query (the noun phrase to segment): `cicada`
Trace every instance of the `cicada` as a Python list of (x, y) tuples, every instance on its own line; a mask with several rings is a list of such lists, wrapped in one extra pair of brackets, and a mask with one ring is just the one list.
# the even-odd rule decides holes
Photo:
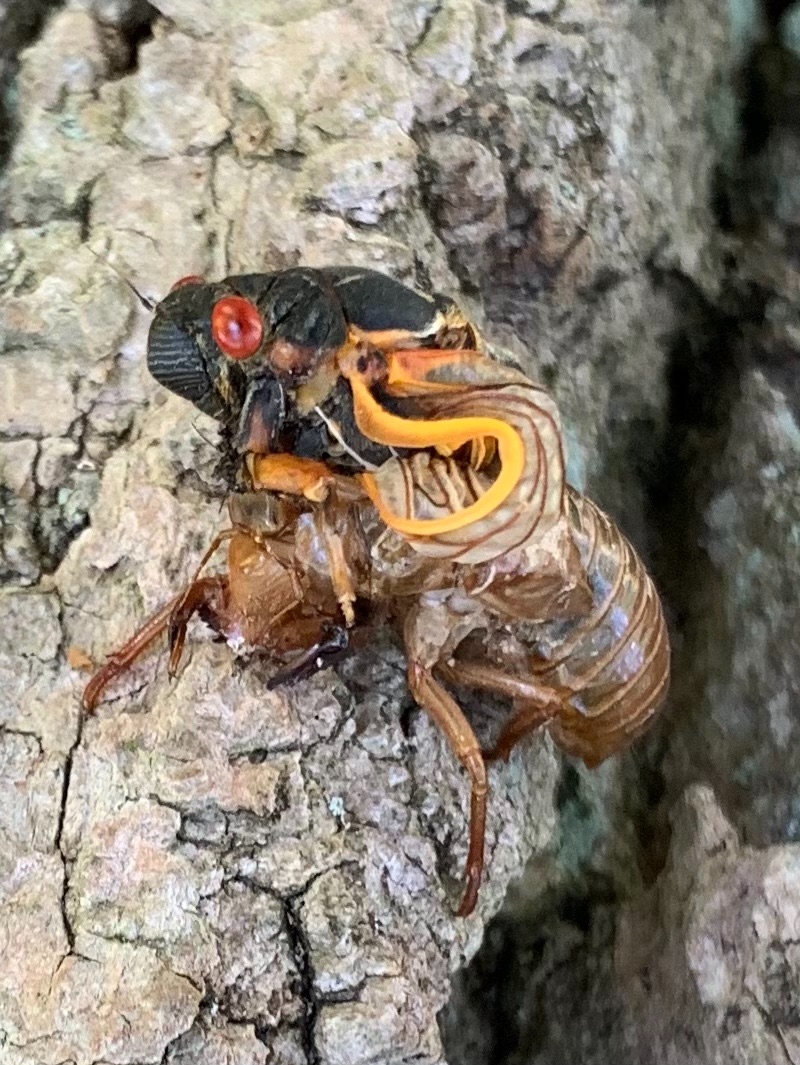
[[(412, 695), (440, 726), (471, 781), (470, 833), (464, 894), (458, 912), (467, 916), (476, 905), (483, 869), (489, 761), (506, 757), (525, 735), (545, 726), (559, 747), (594, 767), (642, 734), (666, 699), (670, 670), (670, 648), (660, 598), (640, 558), (610, 518), (566, 482), (564, 438), (558, 409), (549, 391), (494, 355), (453, 299), (416, 291), (374, 271), (347, 267), (234, 276), (215, 283), (185, 278), (157, 305), (148, 338), (148, 368), (163, 385), (221, 421), (224, 456), (231, 471), (230, 523), (210, 547), (229, 541), (225, 575), (198, 576), (100, 668), (85, 691), (85, 706), (93, 710), (106, 686), (164, 632), (169, 639), (171, 671), (178, 668), (189, 618), (197, 612), (220, 634), (271, 654), (280, 663), (270, 686), (293, 681), (337, 660), (378, 607), (402, 637)], [(505, 697), (512, 706), (491, 749), (483, 749), (452, 692), (458, 686)]]

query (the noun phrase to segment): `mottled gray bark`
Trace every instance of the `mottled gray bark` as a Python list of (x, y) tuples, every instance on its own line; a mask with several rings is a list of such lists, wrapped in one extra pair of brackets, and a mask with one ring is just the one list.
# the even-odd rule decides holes
[[(761, 843), (790, 836), (797, 671), (792, 589), (798, 439), (791, 388), (773, 368), (796, 343), (796, 263), (720, 230), (715, 205), (738, 140), (735, 78), (748, 52), (729, 27), (724, 0), (643, 5), (630, 0), (298, 0), (71, 1), (48, 20), (6, 96), (16, 132), (1, 191), (6, 226), (0, 250), (0, 595), (0, 927), (0, 1059), (12, 1064), (190, 1062), (363, 1064), (444, 1061), (436, 1015), (515, 876), (536, 859), (447, 1014), (448, 1061), (657, 1061), (790, 1060), (796, 1016), (786, 1003), (795, 995), (793, 849), (744, 850), (708, 791), (683, 789), (709, 775), (739, 826)], [(186, 669), (170, 684), (161, 654), (139, 665), (92, 720), (80, 719), (81, 651), (99, 659), (182, 584), (223, 519), (212, 423), (158, 389), (142, 367), (146, 316), (115, 269), (156, 299), (180, 276), (280, 268), (300, 263), (360, 262), (460, 296), (487, 333), (554, 390), (567, 422), (571, 480), (606, 505), (653, 565), (670, 595), (677, 636), (677, 699), (649, 744), (591, 775), (561, 764), (548, 741), (537, 737), (491, 774), (489, 874), (476, 918), (451, 917), (465, 853), (467, 784), (441, 736), (419, 712), (400, 728), (409, 701), (401, 656), (388, 637), (344, 668), (282, 693), (266, 693), (269, 662), (241, 660), (197, 625)], [(733, 187), (731, 214), (766, 216), (791, 238), (792, 187), (782, 179), (767, 207)], [(768, 294), (772, 362), (738, 328), (753, 288)], [(792, 172), (792, 152), (773, 139), (761, 163), (770, 175)], [(734, 374), (714, 346), (739, 338)], [(668, 806), (677, 826), (666, 863)]]

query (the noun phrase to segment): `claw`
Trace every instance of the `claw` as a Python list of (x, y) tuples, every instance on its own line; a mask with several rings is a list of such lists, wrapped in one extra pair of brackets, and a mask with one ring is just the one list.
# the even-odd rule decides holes
[(167, 672), (171, 681), (176, 678), (183, 652), (186, 634), (186, 621), (173, 615), (170, 620), (168, 632), (168, 646), (169, 654)]
[(467, 880), (465, 890), (460, 904), (455, 914), (460, 917), (468, 917), (474, 910), (477, 902), (482, 876), (482, 863), (476, 867), (469, 865), (466, 876)]
[(271, 691), (285, 684), (293, 683), (303, 679), (307, 679), (322, 669), (332, 665), (344, 658), (350, 650), (348, 631), (340, 626), (331, 627), (330, 634), (326, 639), (315, 644), (305, 652), (301, 653), (295, 661), (277, 672), (267, 684), (267, 689)]

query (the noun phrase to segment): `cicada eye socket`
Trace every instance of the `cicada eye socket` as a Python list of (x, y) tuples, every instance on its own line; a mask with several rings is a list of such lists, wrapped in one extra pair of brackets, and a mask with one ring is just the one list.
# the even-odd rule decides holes
[(198, 275), (187, 275), (173, 284), (170, 289), (170, 293), (175, 291), (180, 288), (190, 285), (195, 285), (204, 284), (204, 278)]
[(244, 359), (253, 355), (261, 346), (264, 330), (262, 318), (258, 309), (251, 301), (239, 296), (229, 296), (218, 300), (212, 311), (211, 324), (213, 338), (223, 352), (233, 359)]

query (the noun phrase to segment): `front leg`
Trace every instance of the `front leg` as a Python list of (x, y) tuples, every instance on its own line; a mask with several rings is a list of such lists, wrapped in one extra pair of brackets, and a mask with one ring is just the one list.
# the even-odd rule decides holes
[(203, 609), (217, 613), (226, 594), (227, 582), (222, 578), (204, 578), (192, 581), (188, 587), (149, 618), (123, 646), (110, 654), (88, 683), (82, 698), (83, 707), (88, 714), (93, 712), (109, 685), (129, 670), (140, 657), (145, 654), (161, 635), (169, 633), (171, 650), (170, 671), (176, 668), (184, 642), (186, 625), (193, 612)]
[(314, 503), (321, 503), (333, 493), (341, 500), (350, 502), (363, 499), (364, 493), (354, 478), (337, 473), (324, 463), (314, 459), (281, 453), (262, 455), (248, 455), (246, 460), (248, 473), (253, 491), (272, 492), (302, 498)]
[(201, 579), (200, 574), (221, 544), (235, 535), (236, 530), (231, 528), (217, 534), (198, 565), (192, 578), (183, 591), (148, 619), (140, 629), (120, 648), (109, 655), (106, 662), (94, 675), (85, 689), (82, 701), (85, 710), (89, 713), (93, 712), (109, 684), (125, 673), (152, 645), (163, 633), (167, 632), (170, 652), (169, 675), (174, 676), (182, 654), (188, 622), (194, 613), (202, 610), (210, 617), (218, 616), (223, 608), (227, 593), (227, 581), (222, 578)]

